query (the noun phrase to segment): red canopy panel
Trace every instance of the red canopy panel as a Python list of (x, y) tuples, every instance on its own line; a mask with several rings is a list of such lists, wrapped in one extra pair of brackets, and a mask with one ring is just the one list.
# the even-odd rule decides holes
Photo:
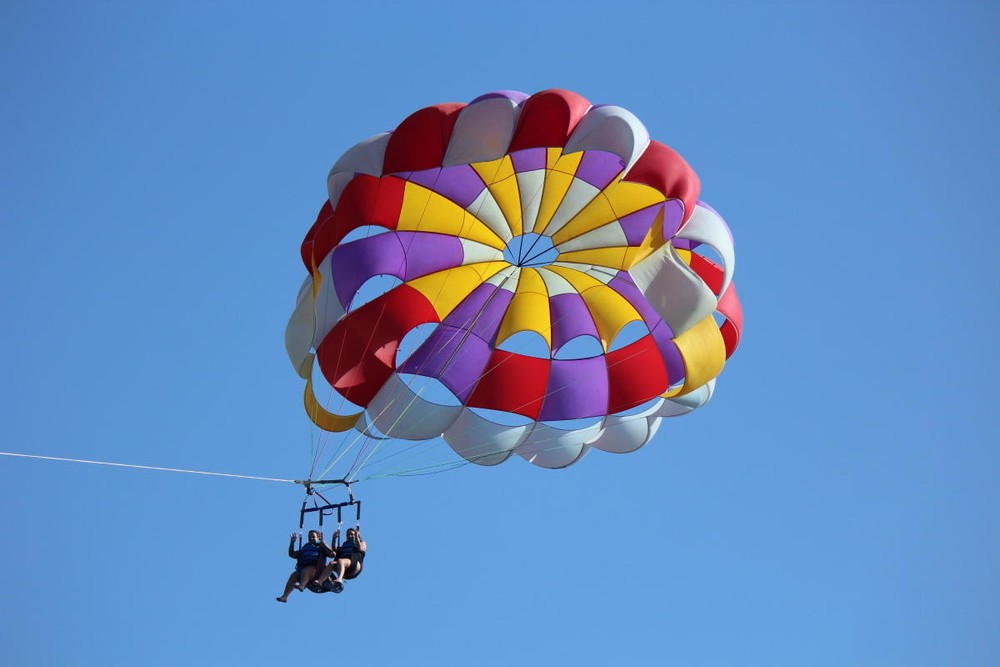
[(317, 358), (321, 371), (328, 382), (347, 399), (359, 406), (367, 406), (395, 369), (395, 355), (401, 341), (410, 330), (421, 324), (439, 321), (436, 311), (423, 294), (406, 284), (399, 286), (344, 316), (322, 341), (317, 349)]
[[(348, 183), (342, 194), (333, 215), (325, 215), (321, 209), (321, 217), (305, 239), (301, 250), (306, 260), (307, 245), (311, 246), (311, 261), (318, 265), (349, 232), (363, 226), (376, 225), (392, 230), (397, 229), (406, 181), (396, 177), (377, 177), (366, 175), (358, 175)], [(313, 265), (307, 261), (307, 267), (312, 269)]]
[(728, 318), (720, 328), (726, 349), (726, 358), (728, 359), (738, 346), (743, 326), (743, 317), (741, 304), (738, 298), (734, 284), (731, 283), (721, 298), (717, 308), (719, 313)]
[(564, 147), (571, 133), (591, 106), (590, 101), (577, 94), (566, 90), (552, 89), (534, 94), (525, 101), (508, 152), (537, 147)]
[(680, 200), (684, 206), (684, 222), (688, 220), (694, 211), (700, 190), (700, 180), (694, 171), (680, 155), (672, 149), (658, 141), (652, 140), (647, 148), (625, 176), (624, 181), (646, 184), (663, 193), (666, 197)]
[(300, 251), (303, 263), (310, 272), (314, 269), (313, 256), (314, 258), (314, 240), (317, 230), (329, 222), (333, 216), (333, 209), (329, 200), (326, 200), (320, 210), (315, 221), (307, 233), (301, 246)]
[(535, 419), (540, 414), (547, 387), (551, 360), (521, 355), (503, 350), (494, 350), (478, 384), (467, 402), (468, 406), (511, 412)]
[(609, 388), (609, 398), (608, 413), (615, 413), (637, 406), (662, 394), (668, 389), (669, 384), (665, 364), (652, 336), (647, 335), (626, 347), (606, 353)]
[(724, 272), (720, 266), (714, 262), (700, 255), (696, 252), (692, 252), (690, 266), (706, 284), (712, 292), (718, 296), (721, 291), (724, 279)]
[(463, 103), (445, 103), (424, 108), (410, 115), (393, 131), (386, 148), (382, 174), (388, 174), (423, 170), (441, 166), (459, 113), (467, 105)]

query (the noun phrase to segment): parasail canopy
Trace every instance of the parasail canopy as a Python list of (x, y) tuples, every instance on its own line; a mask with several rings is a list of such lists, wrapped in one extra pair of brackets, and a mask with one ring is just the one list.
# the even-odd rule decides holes
[[(357, 143), (336, 162), (328, 178), (329, 197), (301, 245), (307, 275), (285, 334), (290, 361), (306, 381), (305, 404), (311, 420), (328, 432), (354, 429), (372, 437), (420, 441), (440, 437), (466, 461), (495, 465), (516, 453), (534, 464), (555, 469), (574, 463), (592, 447), (620, 453), (636, 450), (652, 438), (663, 418), (687, 413), (708, 401), (725, 362), (739, 342), (743, 314), (732, 281), (735, 259), (731, 233), (720, 215), (698, 199), (700, 184), (695, 172), (673, 149), (653, 140), (636, 116), (617, 106), (593, 105), (574, 92), (550, 89), (531, 95), (509, 91), (492, 92), (465, 104), (441, 104), (415, 111), (394, 130)], [(317, 370), (349, 408), (334, 410), (315, 396), (313, 383)]]

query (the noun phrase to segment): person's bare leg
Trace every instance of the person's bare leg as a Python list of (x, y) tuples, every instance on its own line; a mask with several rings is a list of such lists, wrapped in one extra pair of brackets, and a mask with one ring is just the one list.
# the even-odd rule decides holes
[(335, 562), (337, 575), (335, 581), (342, 584), (344, 580), (343, 581), (343, 577), (346, 571), (350, 564), (350, 559), (339, 559)]
[(283, 603), (287, 602), (288, 595), (291, 593), (299, 576), (299, 573), (293, 571), (287, 581), (282, 595), (276, 598), (276, 600)]
[(313, 579), (316, 570), (315, 566), (308, 566), (301, 569), (298, 584), (298, 590), (305, 591), (309, 583)]
[(336, 568), (336, 560), (327, 565), (317, 580), (318, 585), (321, 586), (328, 580)]

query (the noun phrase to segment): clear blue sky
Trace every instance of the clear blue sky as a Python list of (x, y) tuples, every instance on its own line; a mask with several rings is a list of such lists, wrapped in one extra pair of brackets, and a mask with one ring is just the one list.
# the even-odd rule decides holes
[(0, 313), (0, 450), (286, 478), (307, 474), (312, 433), (300, 405), (301, 387), (283, 352), (283, 327), (303, 274), (297, 248), (325, 195), (325, 173), (344, 149), (430, 103), (470, 100), (486, 90), (563, 88), (634, 111), (655, 138), (678, 149), (701, 175), (703, 197), (724, 215), (735, 233), (746, 335), (708, 407), (667, 423), (646, 448), (625, 457), (593, 452), (571, 469), (547, 472), (514, 460), (502, 466), (362, 485), (369, 554), (366, 573), (341, 596), (296, 595), (287, 606), (273, 602), (291, 565), (284, 552), (302, 494), (292, 485), (0, 457), (0, 655), (5, 665), (261, 664), (338, 657), (356, 664), (850, 666), (1000, 665), (1000, 499), (995, 420), (997, 361), (996, 196), (1000, 9), (993, 3), (691, 3), (382, 3), (359, 9), (346, 3), (7, 3), (0, 5)]

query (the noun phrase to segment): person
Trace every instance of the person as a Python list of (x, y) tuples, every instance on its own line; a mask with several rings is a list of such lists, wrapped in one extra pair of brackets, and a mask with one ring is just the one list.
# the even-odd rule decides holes
[[(335, 578), (330, 587), (335, 593), (340, 593), (343, 589), (344, 577), (353, 578), (360, 574), (367, 549), (367, 545), (356, 528), (349, 528), (346, 533), (345, 541), (337, 548), (335, 558), (324, 570), (317, 580), (318, 586), (324, 587), (330, 576), (336, 574)], [(334, 540), (339, 536), (339, 529), (334, 534)]]
[(308, 541), (297, 550), (295, 549), (296, 533), (291, 534), (288, 550), (288, 556), (296, 560), (295, 570), (288, 577), (283, 594), (275, 599), (279, 602), (286, 603), (289, 594), (294, 590), (305, 590), (314, 577), (319, 566), (329, 557), (334, 557), (337, 553), (323, 541), (322, 534), (316, 530), (309, 530), (308, 535)]

